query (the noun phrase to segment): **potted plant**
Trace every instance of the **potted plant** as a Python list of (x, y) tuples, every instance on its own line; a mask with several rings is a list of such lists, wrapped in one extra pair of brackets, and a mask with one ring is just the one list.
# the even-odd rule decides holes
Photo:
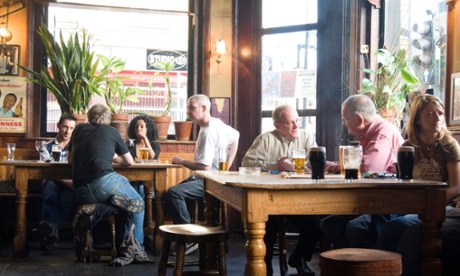
[(128, 80), (130, 76), (117, 76), (118, 73), (122, 72), (127, 62), (118, 57), (113, 57), (109, 58), (99, 54), (97, 56), (102, 65), (101, 71), (104, 77), (101, 84), (98, 88), (99, 90), (99, 94), (104, 96), (105, 101), (112, 114), (112, 120), (111, 125), (119, 130), (121, 135), (125, 139), (129, 138), (127, 133), (129, 122), (128, 113), (123, 111), (124, 104), (129, 101), (137, 103), (139, 100), (137, 96), (139, 94), (145, 94), (144, 90), (134, 87), (125, 87), (122, 80)]
[(186, 141), (190, 140), (190, 137), (193, 125), (193, 122), (189, 121), (188, 116), (185, 121), (174, 121), (175, 134), (176, 140), (181, 141)]
[(99, 93), (97, 88), (107, 72), (97, 72), (98, 64), (98, 59), (94, 57), (94, 52), (90, 52), (90, 41), (93, 37), (84, 29), (77, 32), (65, 41), (61, 31), (58, 40), (53, 36), (48, 29), (44, 23), (37, 31), (44, 45), (49, 63), (49, 65), (42, 65), (41, 70), (37, 72), (19, 65), (23, 69), (34, 77), (26, 80), (35, 83), (47, 88), (49, 93), (52, 93), (56, 98), (62, 113), (81, 114), (85, 114), (90, 106), (90, 100), (93, 95)]
[(367, 78), (363, 78), (362, 83), (362, 89), (358, 92), (367, 94), (373, 101), (379, 114), (383, 117), (388, 118), (395, 118), (395, 124), (401, 121), (407, 97), (412, 93), (414, 88), (419, 82), (415, 73), (410, 67), (406, 55), (406, 51), (403, 49), (393, 52), (383, 48), (376, 52), (379, 67), (376, 71), (365, 68), (360, 69), (365, 73), (374, 76), (373, 80)]
[(149, 82), (149, 88), (152, 89), (152, 84), (154, 79), (157, 75), (161, 75), (164, 79), (166, 83), (167, 91), (167, 96), (163, 111), (156, 113), (149, 113), (142, 111), (132, 111), (132, 113), (141, 114), (149, 116), (155, 123), (158, 129), (159, 137), (160, 140), (166, 140), (167, 138), (168, 130), (171, 123), (172, 119), (169, 115), (171, 110), (173, 101), (172, 96), (172, 92), (170, 82), (170, 71), (175, 68), (175, 61), (173, 60), (171, 61), (157, 62), (154, 64), (156, 68), (158, 68), (165, 73), (163, 74), (159, 71), (155, 72)]

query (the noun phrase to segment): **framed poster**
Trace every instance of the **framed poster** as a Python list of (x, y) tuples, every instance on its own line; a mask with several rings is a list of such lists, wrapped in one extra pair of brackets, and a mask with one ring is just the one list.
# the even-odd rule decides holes
[(455, 73), (451, 75), (451, 81), (450, 102), (450, 110), (449, 119), (450, 125), (460, 125), (460, 73)]
[(0, 77), (0, 133), (25, 133), (26, 128), (26, 83), (24, 77)]
[(20, 46), (18, 45), (3, 45), (5, 46), (0, 46), (1, 51), (0, 52), (0, 75), (18, 75), (19, 68), (18, 66), (19, 62)]
[(213, 97), (215, 98), (211, 98), (211, 116), (217, 118), (221, 119), (224, 123), (230, 125), (230, 98), (222, 97), (223, 98), (217, 97)]

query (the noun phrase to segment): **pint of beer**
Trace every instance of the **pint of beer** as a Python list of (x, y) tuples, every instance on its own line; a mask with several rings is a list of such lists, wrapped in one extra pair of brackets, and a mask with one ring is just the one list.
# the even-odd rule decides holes
[(59, 145), (52, 145), (52, 157), (55, 162), (60, 162), (61, 156), (61, 147), (60, 149)]
[(297, 149), (293, 150), (293, 157), (294, 171), (297, 173), (304, 173), (305, 167), (305, 157), (306, 159), (305, 149)]
[(326, 161), (326, 148), (324, 147), (313, 147), (311, 148), (310, 149), (309, 160), (311, 167), (312, 172), (311, 179), (316, 180), (320, 180), (325, 178), (324, 174)]
[(357, 180), (359, 176), (359, 171), (361, 163), (362, 157), (362, 148), (359, 144), (358, 146), (351, 146), (343, 149), (343, 160), (345, 172), (345, 179), (348, 180)]
[(226, 161), (219, 161), (219, 171), (227, 171), (228, 169), (228, 162)]
[(140, 148), (139, 151), (141, 162), (141, 163), (145, 163), (149, 158), (150, 160), (149, 156), (149, 152), (148, 148)]
[(398, 149), (397, 160), (399, 171), (398, 170), (399, 175), (399, 179), (405, 180), (409, 180), (413, 178), (414, 156), (415, 154), (414, 147), (410, 146), (402, 146)]
[(343, 163), (343, 149), (347, 147), (351, 147), (350, 146), (342, 145), (340, 146), (339, 147), (339, 158), (340, 170), (340, 174), (343, 175), (345, 174), (345, 171)]

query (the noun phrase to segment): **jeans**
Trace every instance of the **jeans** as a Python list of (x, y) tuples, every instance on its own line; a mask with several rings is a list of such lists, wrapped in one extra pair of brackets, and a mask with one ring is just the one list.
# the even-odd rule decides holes
[(381, 231), (381, 225), (399, 215), (331, 215), (322, 219), (320, 226), (324, 234), (332, 243), (335, 249), (348, 247), (361, 248), (374, 248), (377, 241), (377, 238)]
[(42, 184), (42, 197), (43, 201), (40, 219), (40, 222), (44, 222), (51, 225), (55, 227), (56, 230), (60, 230), (62, 226), (69, 218), (74, 212), (77, 204), (77, 200), (75, 194), (73, 190), (67, 187), (61, 182), (53, 180), (44, 180)]
[[(77, 188), (75, 191), (78, 201), (82, 204), (95, 204), (110, 201), (111, 197), (116, 194), (124, 196), (131, 199), (135, 199), (143, 202), (143, 200), (136, 190), (132, 187), (127, 178), (114, 172), (113, 172), (94, 180), (81, 187)], [(133, 222), (135, 226), (133, 234), (140, 244), (143, 245), (144, 237), (143, 228), (144, 216), (145, 210), (137, 213), (132, 213)]]
[(187, 201), (194, 200), (198, 200), (203, 199), (203, 179), (196, 176), (192, 175), (177, 185), (172, 187), (166, 192), (165, 197), (166, 205), (174, 223), (175, 224), (186, 224), (191, 222), (191, 217), (187, 207)]
[[(377, 244), (377, 248), (396, 252), (402, 255), (403, 275), (407, 275), (411, 276), (420, 274), (421, 253), (421, 244), (423, 240), (422, 224), (417, 215), (412, 214), (400, 217), (384, 224), (382, 227), (382, 232)], [(443, 265), (443, 275), (458, 275), (459, 268), (458, 261), (460, 257), (460, 208), (455, 208), (448, 206), (446, 209), (446, 217), (441, 230), (442, 252), (441, 258)], [(450, 273), (451, 268), (456, 270), (455, 274)]]
[[(273, 248), (276, 241), (279, 227), (281, 225), (285, 227), (286, 222), (290, 222), (295, 227), (299, 233), (299, 238), (291, 257), (297, 260), (302, 258), (306, 261), (310, 261), (315, 250), (316, 244), (321, 236), (321, 231), (319, 225), (319, 217), (312, 215), (270, 215), (266, 224), (266, 233), (264, 237), (264, 241), (266, 246), (266, 254), (264, 259), (267, 266), (267, 270), (271, 269), (272, 265), (271, 265), (273, 254)], [(271, 273), (267, 273), (268, 276)]]

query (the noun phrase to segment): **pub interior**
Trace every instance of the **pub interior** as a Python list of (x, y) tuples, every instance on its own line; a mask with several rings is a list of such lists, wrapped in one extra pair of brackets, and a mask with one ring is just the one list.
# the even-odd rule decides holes
[[(71, 32), (81, 28), (85, 24), (73, 21), (75, 17), (100, 18), (88, 28), (95, 33), (95, 49), (108, 56), (130, 52), (123, 74), (129, 77), (124, 86), (156, 91), (153, 95), (138, 95), (139, 103), (125, 103), (126, 110), (154, 113), (161, 109), (168, 96), (168, 88), (172, 89), (173, 101), (171, 115), (174, 121), (184, 121), (186, 117), (186, 99), (193, 94), (204, 94), (211, 98), (213, 106), (212, 114), (239, 131), (240, 137), (235, 162), (229, 171), (238, 171), (246, 152), (258, 135), (272, 129), (272, 111), (279, 103), (295, 106), (304, 127), (314, 134), (318, 145), (326, 148), (327, 160), (338, 160), (339, 147), (356, 139), (343, 124), (341, 104), (350, 95), (359, 93), (363, 77), (369, 77), (361, 68), (376, 69), (378, 64), (375, 53), (382, 48), (393, 50), (404, 49), (408, 51), (408, 59), (422, 82), (414, 89), (414, 93), (432, 93), (443, 100), (447, 125), (455, 138), (460, 142), (460, 100), (460, 83), (455, 81), (460, 71), (460, 5), (458, 0), (431, 0), (421, 5), (418, 0), (323, 0), (296, 0), (284, 1), (262, 0), (185, 0), (176, 3), (144, 5), (133, 0), (128, 7), (120, 1), (105, 1), (5, 0), (0, 2), (0, 50), (0, 102), (3, 107), (9, 89), (16, 93), (19, 99), (12, 108), (18, 116), (8, 118), (6, 112), (0, 115), (0, 160), (7, 160), (7, 143), (16, 143), (15, 160), (39, 160), (34, 141), (52, 139), (56, 134), (55, 126), (60, 114), (59, 105), (46, 89), (37, 84), (25, 81), (32, 76), (22, 68), (39, 71), (46, 62), (46, 52), (38, 31), (43, 22), (47, 22), (49, 28), (57, 37), (61, 28)], [(31, 256), (42, 265), (32, 267), (41, 273), (55, 273), (46, 263), (46, 258), (32, 241), (25, 240), (28, 257), (26, 262), (21, 263), (22, 258), (13, 258), (13, 238), (17, 224), (17, 196), (15, 167), (2, 164), (0, 168), (0, 257), (7, 265), (0, 264), (0, 273), (8, 274), (9, 265), (32, 265)], [(228, 207), (228, 227), (231, 234), (228, 257), (228, 275), (240, 275), (244, 273), (245, 251), (244, 225), (240, 211)], [(188, 139), (178, 140), (171, 122), (166, 135), (158, 141), (161, 147), (160, 162), (170, 163), (174, 155), (193, 160), (199, 128), (194, 124)], [(40, 180), (29, 180), (25, 212), (27, 237), (38, 224), (41, 206)], [(69, 244), (63, 244), (61, 256), (67, 256), (69, 262), (60, 273), (69, 275), (76, 265), (71, 242), (71, 221), (65, 227)], [(167, 168), (167, 176), (164, 180), (166, 188), (172, 187), (193, 173), (188, 168)], [(176, 58), (176, 67), (169, 72), (170, 80), (166, 81), (164, 68), (153, 68), (154, 60), (169, 56)], [(155, 273), (159, 256), (148, 248), (150, 257), (156, 264), (123, 269), (124, 273)], [(98, 24), (108, 19), (115, 29), (132, 28), (105, 41)], [(414, 25), (422, 26), (427, 21), (433, 32), (430, 38), (431, 52), (421, 46), (427, 35), (415, 36), (417, 29)], [(79, 274), (117, 274), (101, 265), (95, 273), (90, 272), (92, 264), (78, 264)], [(319, 276), (318, 253), (310, 266)], [(297, 235), (290, 232), (287, 248), (291, 250)], [(92, 13), (97, 11), (112, 12), (107, 18)], [(150, 212), (156, 219), (158, 209), (155, 201)], [(104, 101), (103, 97), (96, 98), (91, 103)], [(16, 273), (26, 274), (34, 272), (23, 270)], [(274, 271), (277, 276), (278, 264), (274, 263)], [(163, 215), (166, 222), (170, 222), (168, 215)], [(145, 33), (143, 29), (148, 29), (153, 33)], [(295, 269), (290, 268), (289, 273), (295, 273)], [(431, 60), (424, 60), (426, 53)], [(4, 26), (9, 33), (2, 32)], [(180, 68), (180, 62), (187, 64)]]

